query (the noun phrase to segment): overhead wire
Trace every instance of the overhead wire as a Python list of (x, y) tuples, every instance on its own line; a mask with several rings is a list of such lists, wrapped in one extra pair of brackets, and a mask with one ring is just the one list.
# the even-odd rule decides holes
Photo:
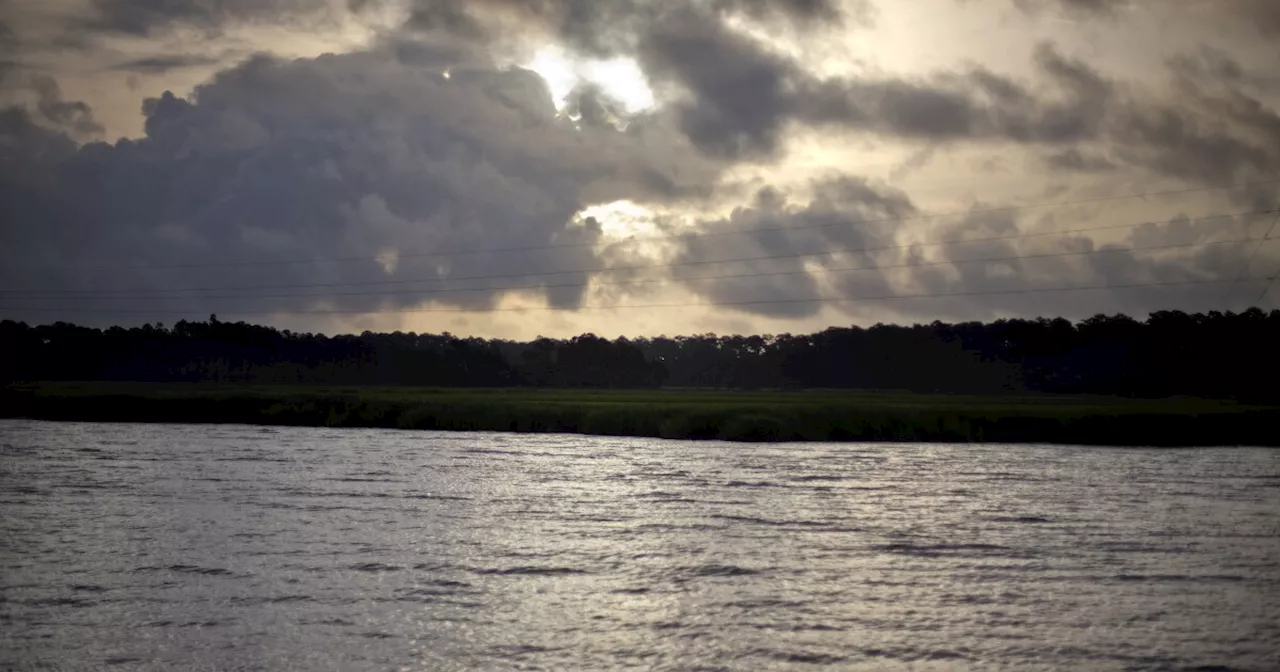
[(8, 297), (20, 299), (33, 298), (44, 301), (51, 300), (192, 300), (312, 298), (319, 299), (352, 296), (380, 296), (427, 295), (468, 292), (506, 292), (510, 291), (676, 283), (694, 281), (843, 273), (848, 272), (871, 271), (1030, 260), (1136, 252), (1160, 251), (1176, 249), (1188, 249), (1247, 242), (1259, 239), (1251, 238), (1235, 238), (1225, 240), (1137, 247), (1105, 248), (1092, 250), (1031, 254), (954, 260), (913, 262), (840, 268), (825, 268), (703, 276), (675, 277), (597, 282), (593, 281), (555, 284), (378, 291), (298, 294), (212, 295), (188, 296), (124, 296), (106, 296)]
[[(975, 208), (950, 212), (832, 222), (818, 224), (760, 227), (714, 232), (684, 232), (647, 236), (634, 236), (611, 242), (619, 244), (678, 239), (696, 239), (769, 232), (826, 228), (882, 223), (922, 221), (933, 219), (1080, 205), (1225, 190), (1257, 186), (1280, 184), (1280, 179), (1267, 180), (1183, 189), (1157, 191), (1062, 201), (984, 208)], [(253, 260), (166, 264), (135, 264), (80, 267), (85, 271), (158, 270), (295, 265), (378, 261), (382, 255), (363, 255), (347, 257), (321, 257), (287, 260)], [(467, 255), (597, 247), (600, 241), (556, 245), (555, 244), (396, 254), (398, 259), (435, 258)], [(9, 270), (32, 270), (47, 266), (14, 266)]]
[[(648, 304), (597, 305), (559, 307), (555, 306), (503, 307), (481, 309), (459, 308), (356, 310), (331, 309), (248, 311), (225, 311), (233, 315), (316, 315), (339, 314), (417, 314), (440, 313), (571, 312), (590, 310), (654, 309), (699, 307), (710, 308), (759, 305), (844, 303), (859, 301), (883, 301), (934, 298), (961, 297), (1083, 291), (1101, 291), (1121, 289), (1221, 284), (1233, 281), (1225, 279), (1201, 279), (1194, 280), (1098, 285), (940, 293), (896, 294), (842, 297), (817, 297), (813, 298), (719, 302)], [(208, 311), (194, 310), (76, 309), (80, 312), (119, 315), (203, 315)], [(29, 312), (60, 312), (61, 309), (31, 308)], [(1, 306), (0, 310), (13, 310)]]
[[(301, 283), (116, 290), (0, 290), (0, 298), (12, 298), (16, 295), (26, 298), (53, 298), (70, 295), (80, 298), (134, 298), (158, 299), (174, 293), (201, 292), (256, 292), (264, 290), (388, 286), (480, 280), (498, 280), (576, 274), (595, 274), (681, 268), (708, 265), (825, 257), (840, 255), (899, 250), (921, 247), (957, 245), (1128, 229), (1151, 225), (1161, 225), (1234, 218), (1273, 213), (1277, 210), (1259, 210), (1192, 218), (1183, 218), (1061, 230), (891, 245), (775, 255), (646, 264), (639, 265), (521, 272), (517, 273), (466, 275), (461, 276), (322, 283)], [(210, 296), (197, 294), (178, 298), (206, 298)], [(401, 293), (429, 292), (419, 289)], [(536, 285), (527, 288), (537, 289), (548, 285)], [(501, 288), (479, 288), (497, 291)]]
[[(1258, 241), (1248, 259), (1242, 267), (1235, 282), (1228, 289), (1228, 298), (1238, 283), (1240, 278), (1247, 273), (1263, 244), (1268, 240), (1272, 239), (1272, 235), (1280, 221), (1280, 212), (1278, 212), (1276, 217), (1267, 231)], [(1251, 305), (1258, 306), (1269, 291), (1275, 280), (1275, 276), (1272, 276)]]

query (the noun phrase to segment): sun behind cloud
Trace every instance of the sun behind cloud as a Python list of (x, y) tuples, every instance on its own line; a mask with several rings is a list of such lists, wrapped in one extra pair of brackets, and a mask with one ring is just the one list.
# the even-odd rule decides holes
[(634, 59), (627, 58), (599, 59), (578, 59), (562, 49), (549, 46), (538, 50), (530, 61), (521, 66), (536, 73), (545, 80), (552, 94), (557, 110), (564, 110), (574, 89), (585, 84), (595, 85), (603, 92), (620, 103), (627, 114), (637, 114), (653, 108), (657, 102), (644, 74)]

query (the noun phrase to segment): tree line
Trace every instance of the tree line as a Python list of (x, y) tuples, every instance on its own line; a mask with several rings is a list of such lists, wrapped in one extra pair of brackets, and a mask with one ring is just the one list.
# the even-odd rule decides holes
[(1098, 315), (1078, 322), (1050, 318), (832, 328), (817, 333), (743, 336), (702, 335), (608, 340), (589, 333), (568, 339), (539, 338), (530, 342), (402, 332), (328, 336), (216, 319), (100, 329), (61, 322), (38, 326), (6, 320), (0, 323), (0, 378), (5, 381), (165, 381), (469, 387), (529, 386), (622, 388), (669, 387), (740, 389), (817, 388), (885, 389), (965, 393), (1036, 392), (1155, 396), (1188, 395), (1249, 399), (1276, 399), (1280, 364), (1280, 309), (1266, 313), (1256, 308), (1240, 313), (1160, 311), (1140, 321), (1125, 315)]

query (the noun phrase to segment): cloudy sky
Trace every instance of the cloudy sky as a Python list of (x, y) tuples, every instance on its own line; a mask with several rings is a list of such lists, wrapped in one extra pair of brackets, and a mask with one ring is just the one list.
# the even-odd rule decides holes
[(1277, 215), (1280, 183), (1280, 3), (1270, 0), (92, 0), (0, 0), (0, 317), (42, 323), (63, 320), (99, 325), (202, 319), (210, 314), (310, 331), (410, 330), (507, 337), (809, 331), (837, 325), (1107, 313), (1280, 307), (1280, 287), (1262, 294), (1280, 267)]

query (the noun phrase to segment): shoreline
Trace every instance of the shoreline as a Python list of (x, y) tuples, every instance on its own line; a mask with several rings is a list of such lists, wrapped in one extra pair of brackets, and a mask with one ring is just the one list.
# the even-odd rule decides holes
[(1113, 398), (1028, 396), (974, 397), (886, 392), (797, 391), (793, 392), (718, 392), (640, 390), (340, 388), (152, 383), (42, 383), (7, 386), (0, 397), (0, 417), (61, 421), (227, 424), (562, 434), (751, 442), (892, 442), (1015, 443), (1171, 447), (1247, 446), (1280, 447), (1280, 408), (1198, 399), (1134, 400)]
[(1041, 440), (945, 440), (924, 438), (826, 439), (745, 439), (709, 437), (670, 437), (621, 434), (589, 433), (565, 430), (559, 431), (514, 431), (507, 429), (442, 429), (391, 427), (368, 425), (328, 425), (259, 423), (223, 420), (155, 421), (150, 420), (49, 418), (28, 416), (18, 416), (0, 413), (0, 421), (26, 421), (42, 423), (148, 425), (192, 425), (270, 428), (325, 429), (349, 430), (374, 429), (406, 433), (431, 432), (446, 434), (492, 434), (504, 436), (524, 436), (528, 435), (650, 439), (659, 441), (718, 442), (749, 445), (760, 444), (829, 444), (836, 443), (886, 445), (936, 444), (941, 445), (1007, 445), (1097, 448), (1182, 450), (1248, 448), (1280, 448), (1280, 443), (1211, 443), (1207, 444), (1155, 443), (1070, 442)]

